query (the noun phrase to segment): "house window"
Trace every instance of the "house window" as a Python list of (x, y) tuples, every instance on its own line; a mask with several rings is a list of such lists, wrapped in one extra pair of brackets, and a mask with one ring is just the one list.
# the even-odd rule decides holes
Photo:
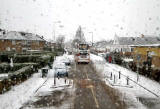
[(27, 45), (27, 41), (24, 41), (24, 45)]
[(16, 44), (18, 45), (24, 43), (21, 41), (17, 41)]
[(9, 51), (10, 51), (10, 47), (7, 47), (6, 50)]
[(21, 41), (22, 46), (23, 45), (27, 45), (27, 41)]
[(139, 61), (141, 60), (141, 55), (139, 54), (136, 55), (136, 60)]
[(27, 48), (22, 48), (22, 51), (25, 52), (27, 51)]
[(12, 45), (15, 45), (16, 44), (15, 40), (12, 40)]
[(12, 51), (16, 51), (16, 48), (12, 48)]
[(131, 48), (131, 52), (135, 51), (134, 50), (134, 48)]
[(121, 52), (123, 52), (123, 49), (121, 47)]
[(27, 45), (31, 45), (32, 42), (31, 41), (27, 41)]
[(39, 45), (39, 41), (37, 41), (36, 44)]

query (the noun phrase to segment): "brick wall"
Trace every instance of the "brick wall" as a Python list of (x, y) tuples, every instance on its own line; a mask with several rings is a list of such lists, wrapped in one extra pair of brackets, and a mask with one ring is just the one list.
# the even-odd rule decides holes
[(24, 48), (32, 50), (43, 50), (44, 46), (45, 46), (45, 42), (43, 41), (26, 41), (18, 40), (14, 41), (10, 40), (0, 40), (0, 52), (12, 51), (21, 52), (22, 52)]

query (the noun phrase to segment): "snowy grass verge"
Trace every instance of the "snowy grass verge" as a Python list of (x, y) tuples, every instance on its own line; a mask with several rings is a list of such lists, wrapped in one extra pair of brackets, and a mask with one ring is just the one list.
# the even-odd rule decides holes
[[(119, 109), (126, 109), (126, 105), (124, 101), (124, 99), (121, 92), (116, 89), (115, 89), (111, 86), (110, 85), (106, 85), (105, 80), (103, 83), (102, 81), (102, 86), (109, 96), (110, 98), (113, 102), (114, 104), (115, 102), (116, 107)], [(102, 71), (103, 70), (99, 70), (97, 66), (96, 68), (96, 66), (92, 60), (92, 63), (90, 65), (91, 67), (94, 71), (96, 73), (100, 76), (103, 76), (100, 74)]]
[[(127, 77), (135, 81), (137, 81), (137, 73), (131, 71), (118, 65), (107, 63), (102, 57), (91, 54), (91, 60), (93, 61), (94, 65), (94, 67), (99, 71), (97, 72), (101, 72), (102, 79), (106, 82), (106, 84), (115, 89), (117, 89), (121, 92), (123, 97), (122, 97), (125, 102), (128, 106), (128, 108), (133, 109), (149, 109), (150, 107), (150, 106), (145, 104), (144, 102), (140, 100), (142, 98), (146, 100), (149, 99), (154, 99), (159, 100), (160, 103), (159, 97), (156, 97), (156, 96), (145, 89), (141, 87), (134, 82), (129, 80), (127, 85)], [(142, 85), (144, 87), (153, 92), (159, 96), (160, 96), (160, 84), (153, 80), (150, 80), (150, 79), (143, 76), (139, 75), (139, 79), (138, 84)], [(119, 71), (123, 74), (119, 80)], [(153, 105), (151, 106), (156, 107), (157, 104), (159, 105), (159, 103)], [(112, 80), (111, 77), (111, 73), (112, 75)], [(124, 75), (126, 76), (123, 76)]]
[(0, 96), (0, 108), (3, 109), (19, 109), (23, 104), (24, 103), (31, 98), (32, 95), (33, 97), (34, 92), (44, 80), (41, 78), (39, 78), (40, 74), (41, 73), (38, 73), (34, 74), (31, 78), (19, 85), (17, 85), (13, 87), (12, 88), (11, 90), (1, 95)]

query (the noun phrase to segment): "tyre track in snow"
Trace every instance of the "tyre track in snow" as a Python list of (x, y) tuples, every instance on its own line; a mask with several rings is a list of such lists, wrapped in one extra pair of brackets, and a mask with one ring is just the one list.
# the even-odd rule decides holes
[(34, 93), (38, 93), (37, 92), (41, 87), (43, 87), (43, 85), (50, 79), (48, 78), (42, 83), (43, 84), (39, 86)]

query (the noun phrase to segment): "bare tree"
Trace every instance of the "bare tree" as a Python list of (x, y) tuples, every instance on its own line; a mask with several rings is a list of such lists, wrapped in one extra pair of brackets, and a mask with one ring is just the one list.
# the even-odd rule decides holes
[(63, 48), (64, 46), (65, 37), (62, 35), (58, 37), (57, 36), (56, 43), (57, 43), (59, 47)]

